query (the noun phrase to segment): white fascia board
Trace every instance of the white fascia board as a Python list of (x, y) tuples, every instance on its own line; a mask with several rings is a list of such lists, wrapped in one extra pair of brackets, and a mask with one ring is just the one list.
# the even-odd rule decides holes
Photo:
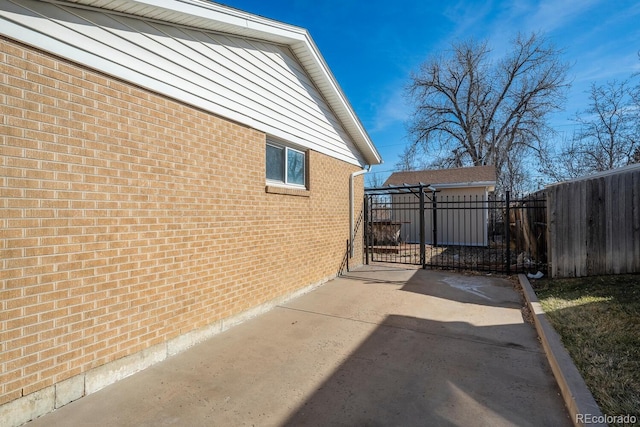
[(248, 37), (288, 46), (303, 66), (310, 77), (353, 140), (356, 146), (361, 152), (366, 164), (375, 165), (382, 163), (382, 158), (370, 138), (307, 30), (303, 28), (294, 26), (258, 16), (240, 10), (203, 0), (66, 0), (48, 0), (54, 3), (67, 4), (72, 3), (80, 6), (95, 7), (131, 15), (183, 25), (187, 22), (189, 26), (205, 30), (221, 32), (243, 37)]
[[(299, 46), (307, 53), (311, 55), (303, 64), (307, 70), (315, 71), (315, 75), (310, 72), (311, 77), (325, 97), (337, 116), (342, 122), (345, 127), (365, 156), (370, 165), (374, 165), (382, 163), (382, 158), (373, 144), (364, 127), (355, 113), (349, 102), (312, 39), (307, 32), (307, 38), (306, 43)], [(292, 45), (292, 49), (298, 58), (302, 56)], [(372, 157), (365, 155), (370, 152)]]
[(438, 189), (445, 189), (466, 188), (488, 188), (488, 191), (492, 191), (495, 189), (496, 181), (480, 181), (478, 182), (451, 183), (439, 184), (432, 184), (429, 186)]

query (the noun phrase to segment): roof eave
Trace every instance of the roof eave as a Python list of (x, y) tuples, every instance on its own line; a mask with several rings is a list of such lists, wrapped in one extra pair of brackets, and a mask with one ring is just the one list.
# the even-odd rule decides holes
[(269, 42), (288, 46), (301, 63), (316, 86), (353, 140), (368, 165), (376, 165), (382, 163), (382, 158), (370, 138), (311, 37), (306, 29), (248, 13), (237, 9), (203, 0), (65, 0), (60, 3), (74, 3), (80, 6), (94, 7), (135, 16), (206, 30), (262, 40)]
[(436, 184), (431, 184), (432, 187), (442, 189), (462, 188), (483, 187), (491, 187), (495, 188), (496, 181), (473, 181), (471, 182), (449, 183)]

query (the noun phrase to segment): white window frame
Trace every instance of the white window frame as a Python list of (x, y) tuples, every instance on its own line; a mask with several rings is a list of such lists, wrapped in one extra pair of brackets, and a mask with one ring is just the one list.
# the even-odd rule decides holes
[[(288, 145), (270, 140), (267, 140), (265, 148), (265, 154), (266, 152), (266, 146), (270, 146), (285, 150), (284, 151), (284, 172), (283, 170), (284, 181), (270, 179), (266, 177), (266, 158), (265, 161), (265, 176), (267, 184), (272, 185), (282, 186), (303, 189), (307, 189), (307, 169), (308, 165), (307, 158), (308, 153), (304, 150), (292, 147)], [(304, 161), (303, 184), (292, 183), (288, 181), (288, 155), (289, 151), (293, 151), (302, 154)]]

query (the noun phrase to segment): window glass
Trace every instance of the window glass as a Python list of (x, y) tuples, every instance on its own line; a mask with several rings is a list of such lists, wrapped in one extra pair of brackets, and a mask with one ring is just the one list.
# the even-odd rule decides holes
[(287, 183), (301, 185), (305, 185), (305, 157), (304, 153), (291, 149), (287, 149)]
[(284, 182), (285, 179), (284, 174), (284, 148), (271, 145), (267, 144), (266, 149), (266, 178), (270, 180), (280, 181)]
[(299, 186), (305, 186), (306, 174), (306, 156), (305, 152), (285, 146), (279, 145), (275, 143), (266, 143), (266, 177), (268, 181), (272, 181)]

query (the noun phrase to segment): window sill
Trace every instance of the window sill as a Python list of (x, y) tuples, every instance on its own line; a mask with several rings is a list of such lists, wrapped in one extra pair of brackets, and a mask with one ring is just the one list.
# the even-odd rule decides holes
[(311, 192), (309, 190), (302, 188), (285, 187), (281, 186), (270, 185), (266, 185), (265, 189), (266, 193), (286, 195), (304, 197), (310, 197)]

